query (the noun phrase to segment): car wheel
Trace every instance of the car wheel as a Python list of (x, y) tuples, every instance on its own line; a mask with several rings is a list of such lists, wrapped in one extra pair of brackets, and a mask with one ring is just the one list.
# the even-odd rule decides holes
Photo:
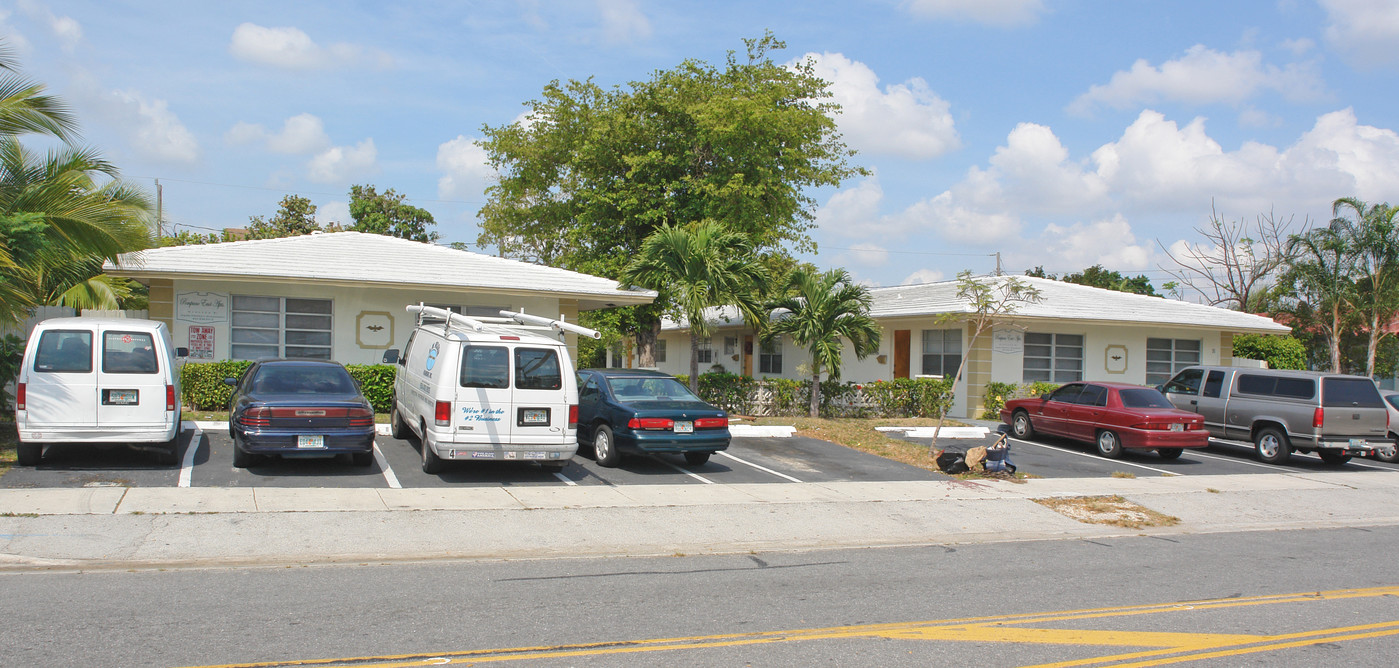
[(358, 452), (352, 453), (352, 462), (354, 466), (363, 467), (370, 467), (374, 462), (373, 451), (368, 452)]
[(614, 467), (619, 464), (621, 456), (616, 447), (612, 430), (606, 425), (599, 425), (593, 433), (593, 447), (596, 461), (600, 466), (609, 467)]
[(392, 401), (392, 406), (389, 419), (390, 425), (390, 434), (393, 439), (404, 440), (409, 432), (407, 425), (402, 419), (397, 406), (396, 397)]
[(246, 452), (240, 447), (235, 437), (233, 444), (233, 465), (237, 468), (247, 468), (252, 465), (255, 457), (251, 454)]
[(422, 459), (421, 467), (423, 472), (429, 474), (437, 474), (441, 472), (443, 468), (443, 462), (436, 453), (432, 444), (427, 435), (425, 427), (423, 431), (424, 435), (420, 440), (420, 448)]
[(712, 453), (707, 451), (699, 452), (692, 451), (690, 452), (685, 452), (684, 457), (687, 463), (694, 466), (704, 465), (710, 458)]
[(1274, 427), (1268, 427), (1259, 431), (1255, 439), (1256, 453), (1261, 462), (1272, 464), (1282, 464), (1289, 460), (1291, 449), (1286, 437), (1280, 430)]
[(1323, 462), (1329, 465), (1341, 465), (1350, 461), (1352, 457), (1349, 455), (1343, 455), (1332, 451), (1320, 450), (1316, 452)]
[(1123, 448), (1117, 435), (1113, 431), (1107, 430), (1103, 430), (1098, 433), (1097, 440), (1097, 449), (1100, 455), (1106, 458), (1113, 459), (1121, 458)]
[(17, 463), (22, 466), (36, 466), (41, 462), (43, 445), (38, 443), (26, 443), (20, 442), (17, 446)]
[(1392, 463), (1399, 462), (1399, 442), (1392, 441), (1376, 449), (1375, 458), (1376, 460)]
[(1027, 411), (1019, 410), (1014, 413), (1012, 420), (1012, 432), (1017, 438), (1024, 439), (1028, 439), (1034, 437), (1034, 429)]
[(1179, 458), (1183, 453), (1183, 448), (1159, 448), (1157, 451), (1161, 458), (1168, 460), (1174, 460)]

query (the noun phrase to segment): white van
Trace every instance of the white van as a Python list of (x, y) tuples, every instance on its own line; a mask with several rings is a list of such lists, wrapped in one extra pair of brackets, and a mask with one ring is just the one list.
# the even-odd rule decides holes
[(423, 470), (428, 473), (440, 472), (443, 460), (535, 461), (553, 471), (562, 470), (577, 451), (578, 382), (567, 346), (561, 339), (564, 330), (598, 338), (596, 331), (560, 321), (501, 310), (501, 317), (469, 317), (421, 304), (407, 306), (409, 313), (418, 313), (418, 322), (398, 363), (390, 421), (393, 438), (404, 439), (410, 431), (419, 438)]
[(104, 319), (73, 317), (48, 319), (36, 325), (28, 340), (17, 381), (16, 408), (19, 465), (38, 465), (45, 443), (113, 443), (154, 444), (164, 464), (178, 462), (178, 434), (180, 423), (180, 391), (175, 352), (165, 323), (138, 319)]

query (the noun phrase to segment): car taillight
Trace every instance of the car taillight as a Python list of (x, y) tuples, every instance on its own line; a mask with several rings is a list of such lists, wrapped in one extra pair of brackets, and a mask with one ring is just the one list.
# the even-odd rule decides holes
[(567, 428), (576, 430), (579, 416), (579, 405), (570, 405), (568, 412), (568, 423)]
[(173, 411), (177, 410), (175, 388), (173, 384), (168, 384), (165, 386), (166, 390), (166, 411)]
[(699, 418), (694, 421), (694, 428), (701, 429), (724, 428), (728, 426), (728, 417), (719, 417), (717, 418)]
[(628, 423), (628, 427), (632, 429), (657, 430), (671, 430), (674, 426), (674, 420), (666, 418), (632, 418)]
[(1313, 427), (1319, 429), (1324, 427), (1324, 408), (1318, 407), (1314, 410)]
[(1171, 430), (1176, 425), (1180, 425), (1179, 429), (1186, 430), (1196, 430), (1200, 428), (1198, 424), (1190, 422), (1181, 423), (1165, 422), (1150, 422), (1146, 423), (1140, 423), (1132, 426), (1136, 429), (1149, 430)]
[(374, 415), (372, 411), (366, 408), (352, 408), (347, 411), (349, 426), (354, 427), (370, 427), (374, 425)]
[(247, 410), (240, 416), (239, 421), (245, 427), (271, 427), (272, 410), (266, 407), (255, 407)]
[(437, 401), (435, 405), (435, 424), (438, 426), (449, 426), (451, 419), (451, 402), (447, 401)]
[(16, 393), (16, 410), (26, 410), (26, 383), (18, 383)]

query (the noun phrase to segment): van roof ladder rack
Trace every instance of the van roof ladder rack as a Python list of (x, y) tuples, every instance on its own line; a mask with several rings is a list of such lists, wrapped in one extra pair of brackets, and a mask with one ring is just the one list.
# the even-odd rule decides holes
[(550, 331), (557, 332), (561, 341), (565, 331), (600, 340), (601, 334), (597, 331), (567, 322), (561, 319), (557, 320), (516, 312), (502, 310), (499, 317), (493, 316), (467, 316), (439, 307), (428, 306), (423, 303), (407, 305), (406, 311), (417, 314), (417, 324), (421, 325), (428, 319), (442, 322), (445, 331), (455, 328), (477, 332), (482, 332), (493, 328), (538, 331)]

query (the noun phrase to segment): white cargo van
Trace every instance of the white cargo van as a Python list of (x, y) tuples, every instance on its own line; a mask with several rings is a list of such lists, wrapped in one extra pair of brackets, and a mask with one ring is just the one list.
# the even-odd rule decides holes
[(37, 324), (29, 337), (17, 380), (16, 409), (19, 465), (38, 465), (45, 444), (62, 443), (102, 444), (107, 443), (152, 444), (166, 464), (176, 463), (180, 420), (180, 392), (175, 353), (167, 327), (161, 322), (137, 319), (104, 319), (73, 317), (48, 319)]
[(408, 312), (418, 314), (418, 323), (399, 359), (390, 419), (393, 438), (404, 438), (411, 432), (419, 438), (423, 471), (439, 473), (443, 460), (501, 461), (533, 461), (555, 471), (562, 470), (577, 451), (578, 382), (569, 352), (562, 338), (565, 331), (598, 338), (596, 331), (560, 321), (502, 310), (499, 317), (469, 317), (421, 304), (407, 306)]

